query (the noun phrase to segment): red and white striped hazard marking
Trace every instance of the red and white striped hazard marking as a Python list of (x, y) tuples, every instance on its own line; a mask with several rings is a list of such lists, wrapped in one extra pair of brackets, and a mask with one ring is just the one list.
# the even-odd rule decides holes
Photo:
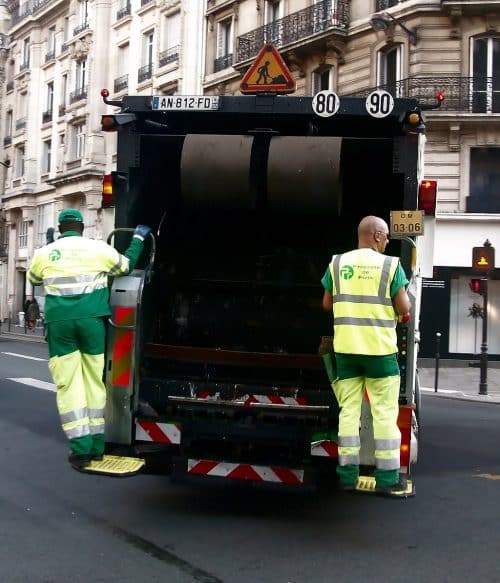
[(142, 441), (155, 442), (171, 444), (180, 444), (181, 440), (181, 433), (179, 425), (172, 423), (161, 423), (150, 421), (140, 420), (136, 420), (136, 441)]
[(219, 462), (211, 460), (206, 460), (188, 459), (188, 466), (187, 473), (193, 475), (200, 475), (220, 477), (244, 480), (270, 482), (294, 485), (304, 484), (304, 471), (300, 470), (281, 467), (252, 465), (226, 462)]
[(337, 458), (338, 456), (338, 446), (335, 441), (325, 440), (326, 441), (316, 442), (311, 444), (311, 455), (314, 456), (332, 457)]
[(302, 397), (287, 397), (276, 395), (249, 395), (245, 402), (245, 406), (249, 406), (251, 403), (274, 404), (299, 405), (306, 405), (306, 400)]

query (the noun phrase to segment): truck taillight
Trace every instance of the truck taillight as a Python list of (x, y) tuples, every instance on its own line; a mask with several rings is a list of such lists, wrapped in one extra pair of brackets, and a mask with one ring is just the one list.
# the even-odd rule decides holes
[(111, 115), (105, 115), (101, 117), (101, 122), (102, 130), (106, 132), (116, 131), (117, 127), (115, 116)]
[(113, 185), (111, 173), (106, 175), (104, 175), (102, 185), (102, 205), (101, 203), (102, 208), (107, 208), (114, 207)]
[(436, 203), (437, 191), (437, 180), (423, 180), (420, 185), (419, 190), (419, 197), (418, 206), (419, 210), (423, 210), (427, 216), (435, 216)]

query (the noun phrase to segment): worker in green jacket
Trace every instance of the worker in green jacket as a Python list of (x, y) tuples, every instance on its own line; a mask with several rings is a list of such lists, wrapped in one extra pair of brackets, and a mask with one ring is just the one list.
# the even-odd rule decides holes
[(57, 240), (35, 251), (28, 275), (30, 282), (35, 285), (43, 285), (46, 293), (44, 314), (49, 352), (49, 369), (57, 388), (57, 404), (63, 429), (69, 440), (70, 450), (69, 463), (77, 469), (85, 468), (93, 460), (101, 460), (104, 452), (104, 412), (106, 400), (106, 390), (103, 382), (105, 339), (105, 317), (110, 315), (108, 283), (108, 276), (126, 275), (133, 270), (143, 250), (143, 242), (152, 230), (144, 225), (137, 225), (130, 245), (123, 255), (103, 241), (94, 240), (82, 236), (84, 227), (82, 214), (76, 209), (67, 208), (61, 212), (58, 219), (60, 235)]
[(333, 344), (338, 375), (333, 386), (340, 408), (338, 440), (339, 463), (337, 470), (341, 489), (354, 490), (358, 481), (360, 444), (359, 429), (362, 401), (365, 387), (369, 398), (373, 420), (376, 465), (375, 474), (377, 493), (395, 497), (407, 488), (399, 474), (401, 433), (398, 426), (400, 375), (397, 359), (397, 347), (396, 324), (399, 317), (408, 313), (411, 306), (406, 290), (408, 281), (397, 257), (383, 255), (389, 239), (388, 224), (380, 217), (368, 216), (361, 220), (358, 229), (358, 248), (333, 257), (322, 280), (324, 289), (323, 308), (334, 313), (334, 337)]

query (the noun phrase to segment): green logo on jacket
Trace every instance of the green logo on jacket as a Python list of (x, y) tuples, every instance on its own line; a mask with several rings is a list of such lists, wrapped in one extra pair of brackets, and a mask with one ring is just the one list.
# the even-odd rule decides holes
[(353, 267), (349, 265), (345, 265), (340, 268), (340, 273), (341, 277), (345, 280), (351, 279), (354, 275), (354, 271)]
[(52, 261), (58, 261), (61, 257), (61, 252), (57, 249), (53, 249), (49, 254), (49, 259)]

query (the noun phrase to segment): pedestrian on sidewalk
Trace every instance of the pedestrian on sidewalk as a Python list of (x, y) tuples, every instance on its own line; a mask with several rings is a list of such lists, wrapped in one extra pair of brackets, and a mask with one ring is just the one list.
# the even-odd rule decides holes
[(26, 311), (26, 318), (28, 323), (28, 327), (31, 332), (35, 333), (36, 329), (36, 324), (40, 317), (40, 311), (39, 306), (37, 300), (34, 298), (30, 301)]
[(46, 293), (44, 317), (46, 325), (49, 354), (49, 368), (57, 388), (57, 404), (63, 429), (69, 440), (70, 452), (69, 461), (77, 470), (86, 467), (94, 459), (101, 460), (104, 452), (104, 414), (106, 399), (106, 390), (103, 382), (105, 339), (105, 318), (111, 314), (109, 306), (108, 277), (124, 275), (133, 270), (143, 250), (143, 242), (152, 230), (143, 224), (136, 227), (131, 243), (123, 255), (105, 242), (87, 238), (82, 235), (84, 228), (82, 213), (75, 209), (67, 208), (60, 213), (58, 221), (60, 235), (58, 239), (35, 251), (28, 277), (34, 285), (44, 285)]
[(383, 255), (389, 239), (388, 224), (378, 216), (367, 216), (361, 220), (358, 229), (358, 248), (349, 252), (333, 256), (322, 280), (324, 289), (323, 308), (334, 313), (334, 334), (333, 345), (337, 369), (337, 379), (332, 383), (340, 408), (338, 438), (339, 452), (337, 471), (340, 487), (345, 490), (354, 490), (359, 477), (360, 449), (359, 426), (364, 389), (368, 392), (373, 420), (376, 465), (375, 474), (377, 492), (383, 495), (396, 496), (407, 488), (399, 476), (401, 435), (397, 424), (400, 377), (397, 355), (396, 324), (398, 317), (408, 313), (411, 306), (406, 290), (408, 282), (398, 258)]

